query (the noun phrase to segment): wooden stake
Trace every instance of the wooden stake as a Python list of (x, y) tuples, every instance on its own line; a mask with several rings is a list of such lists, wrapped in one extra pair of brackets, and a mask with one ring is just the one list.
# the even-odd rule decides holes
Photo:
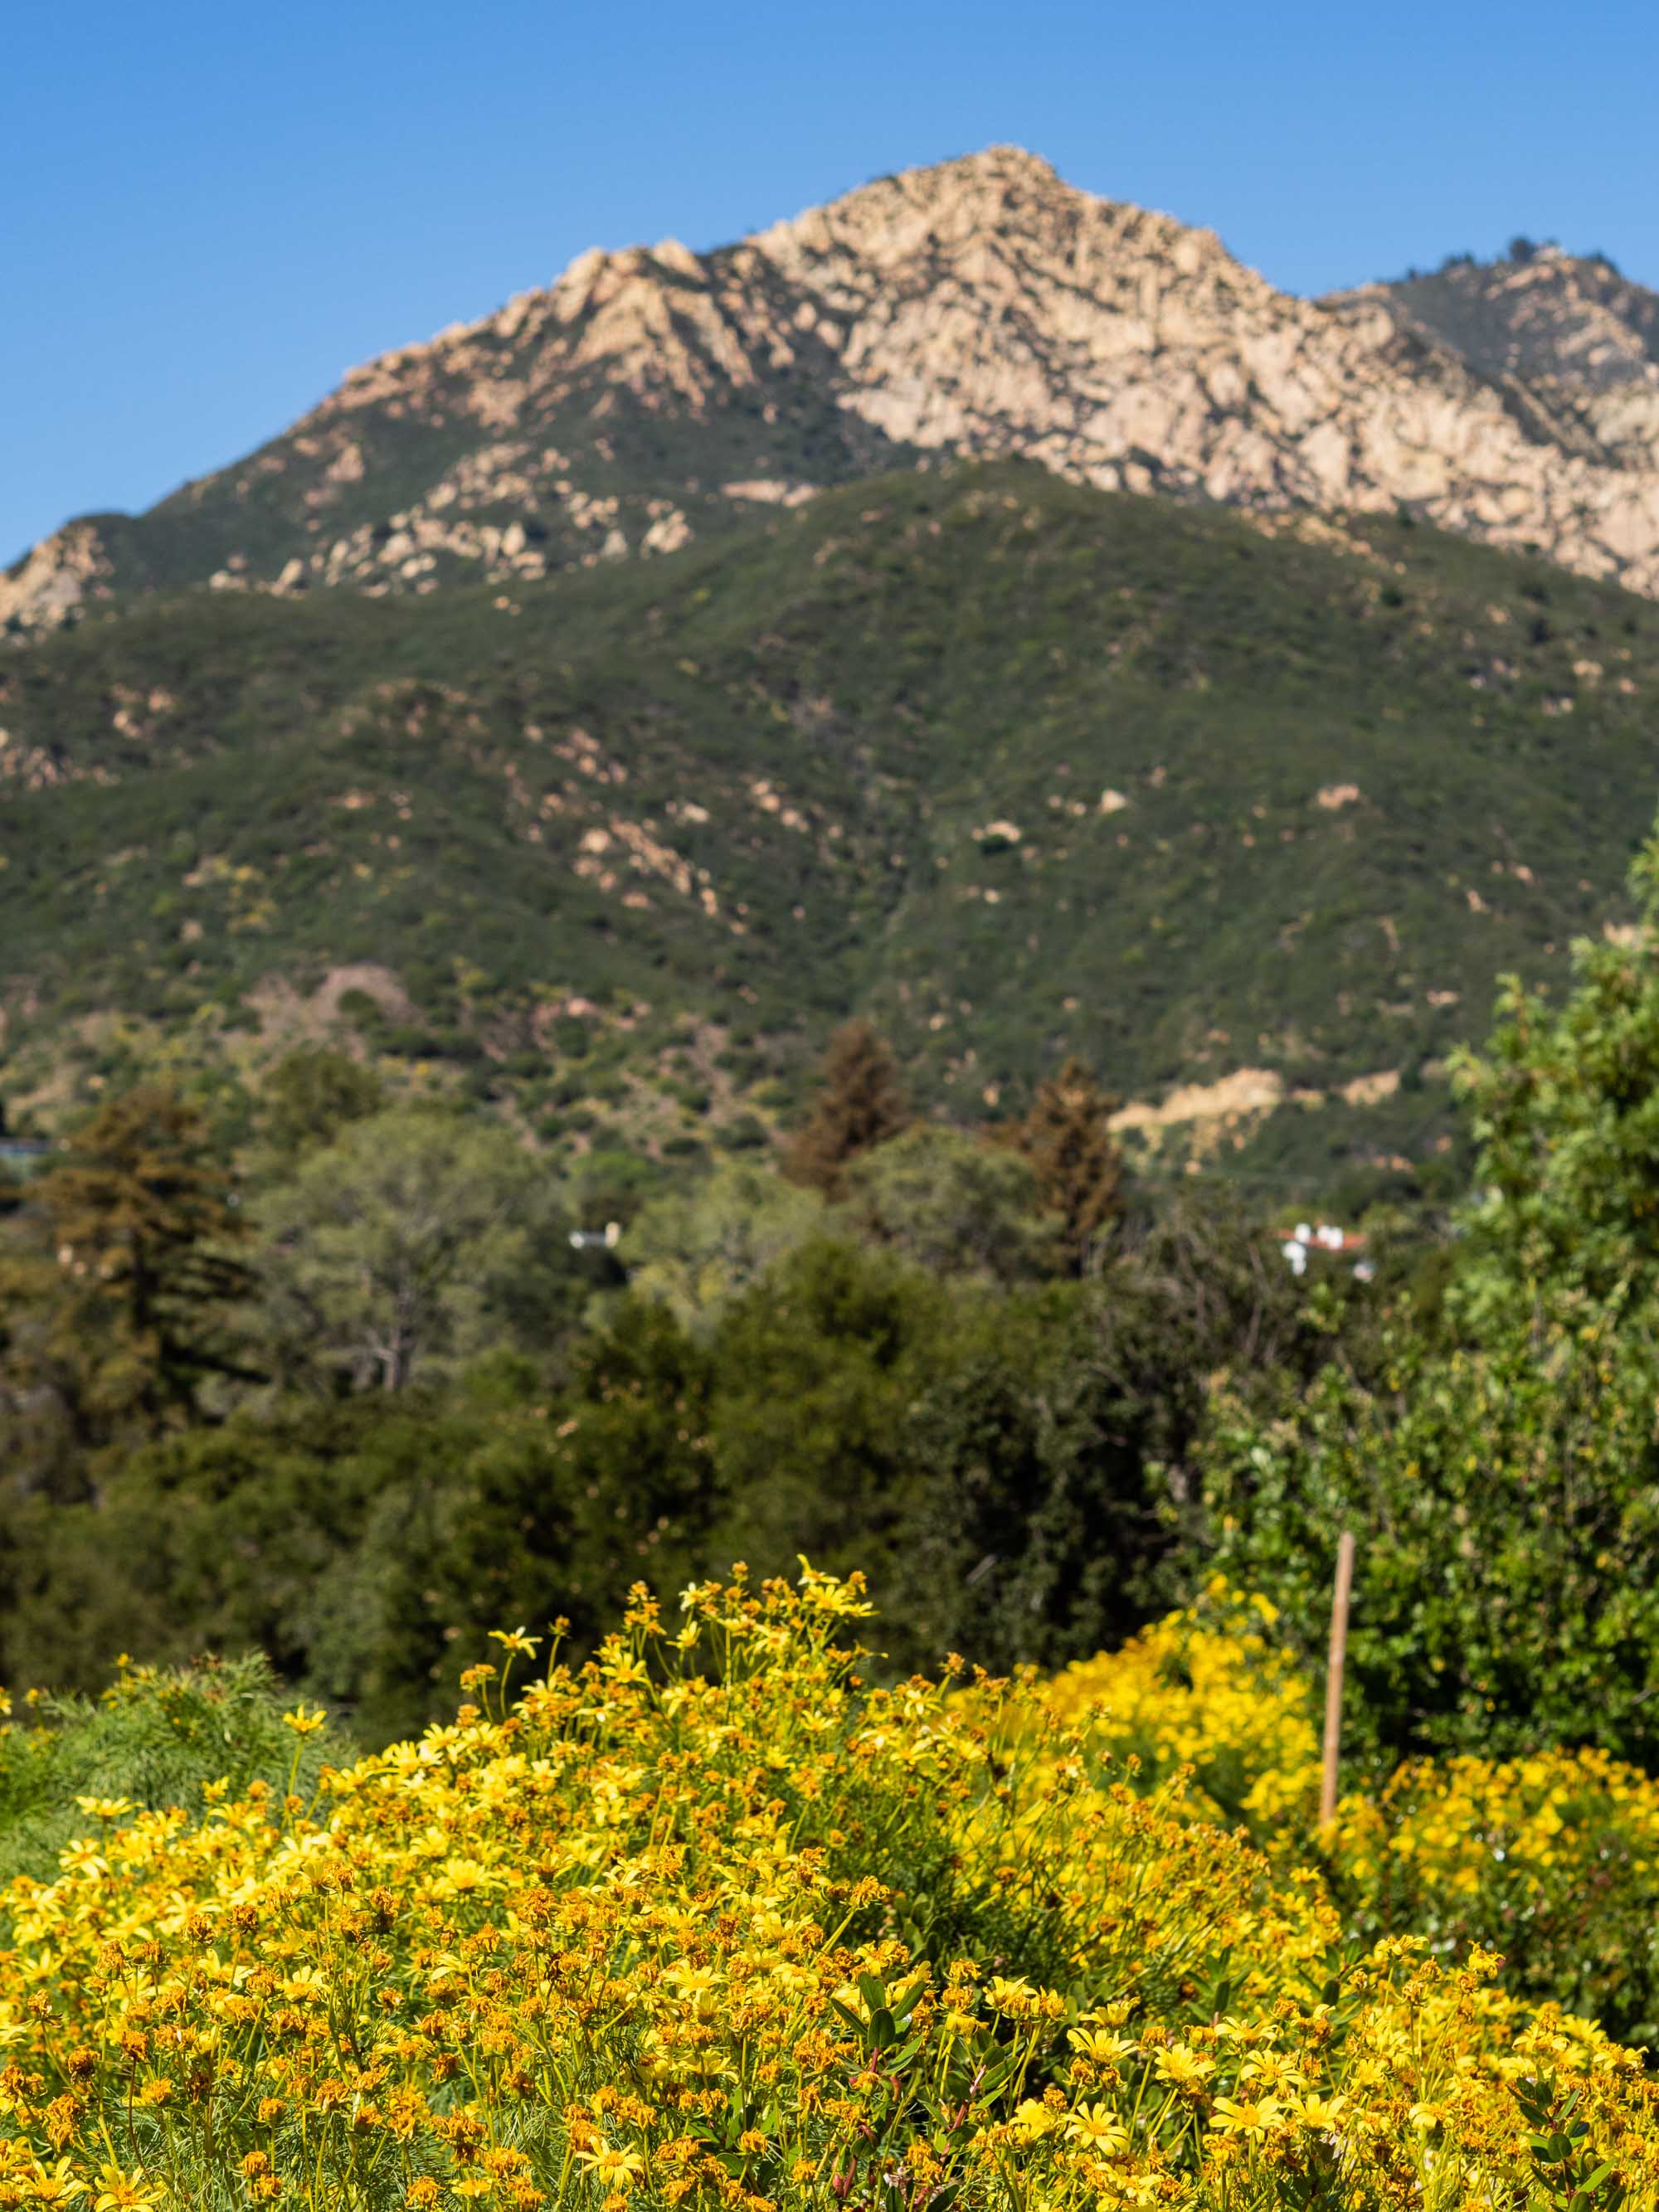
[(1340, 1537), (1332, 1612), (1326, 1692), (1320, 1823), (1322, 1831), (1334, 1820), (1337, 1803), (1343, 1684), (1355, 1544), (1353, 1534), (1345, 1530)]

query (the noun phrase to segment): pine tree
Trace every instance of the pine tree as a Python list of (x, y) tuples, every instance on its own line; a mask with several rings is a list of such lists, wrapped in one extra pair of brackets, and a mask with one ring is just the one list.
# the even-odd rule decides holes
[(191, 1407), (203, 1378), (211, 1373), (246, 1375), (229, 1348), (225, 1326), (228, 1307), (246, 1294), (251, 1279), (234, 1249), (247, 1237), (229, 1174), (215, 1155), (203, 1117), (163, 1086), (147, 1084), (109, 1103), (69, 1139), (52, 1167), (30, 1187), (25, 1214), (35, 1249), (17, 1252), (12, 1274), (40, 1288), (49, 1278), (53, 1290), (25, 1327), (14, 1301), (13, 1349), (28, 1346), (86, 1442), (100, 1441), (131, 1420), (148, 1427)]
[(818, 1094), (810, 1117), (796, 1134), (786, 1155), (785, 1171), (793, 1182), (817, 1189), (831, 1200), (841, 1196), (842, 1171), (848, 1162), (906, 1129), (912, 1119), (890, 1048), (866, 1022), (856, 1019), (842, 1026), (831, 1039), (821, 1063)]
[(1109, 1122), (1121, 1101), (1100, 1089), (1087, 1066), (1073, 1055), (1066, 1060), (1057, 1075), (1041, 1085), (1029, 1114), (1009, 1132), (1011, 1142), (1032, 1164), (1048, 1206), (1059, 1216), (1060, 1264), (1073, 1275), (1082, 1275), (1124, 1212), (1122, 1156), (1111, 1134)]

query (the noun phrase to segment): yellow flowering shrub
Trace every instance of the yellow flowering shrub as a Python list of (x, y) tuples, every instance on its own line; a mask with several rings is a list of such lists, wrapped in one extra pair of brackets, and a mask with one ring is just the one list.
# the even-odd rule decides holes
[[(0, 2206), (84, 2203), (90, 2212), (228, 2212), (232, 2207), (704, 2207), (1098, 2212), (1119, 2205), (1350, 2207), (1659, 2203), (1659, 2113), (1638, 2062), (1589, 2023), (1499, 1994), (1480, 1954), (1452, 1969), (1393, 1939), (1356, 1965), (1315, 1876), (1277, 1867), (1243, 1838), (1190, 1818), (1177, 1779), (1146, 1793), (1092, 1783), (1107, 1747), (1048, 1711), (1034, 1683), (864, 1686), (836, 1637), (865, 1610), (857, 1588), (804, 1569), (799, 1583), (694, 1587), (672, 1628), (641, 1589), (620, 1630), (581, 1670), (553, 1665), (515, 1697), (495, 1668), (471, 1669), (457, 1720), (325, 1777), (317, 1795), (210, 1786), (199, 1818), (93, 1802), (52, 1881), (19, 1877), (0, 1899)], [(503, 1634), (503, 1669), (531, 1656), (534, 1638)], [(292, 1716), (296, 1765), (319, 1715)]]
[[(84, 1832), (90, 1808), (113, 1805), (114, 1814), (161, 1804), (199, 1805), (202, 1780), (220, 1776), (239, 1790), (257, 1778), (277, 1787), (292, 1766), (295, 1739), (283, 1722), (283, 1687), (262, 1654), (228, 1661), (207, 1660), (173, 1671), (119, 1661), (114, 1678), (97, 1698), (30, 1691), (14, 1717), (10, 1698), (0, 1690), (0, 1883), (16, 1873), (50, 1874), (65, 1843)], [(293, 1779), (310, 1795), (325, 1758), (341, 1753), (341, 1741), (321, 1730), (308, 1734)]]
[(1186, 1771), (1192, 1783), (1183, 1803), (1194, 1816), (1243, 1824), (1276, 1860), (1317, 1863), (1349, 1930), (1366, 1939), (1412, 1931), (1444, 1954), (1481, 1943), (1503, 1955), (1504, 1985), (1513, 1992), (1595, 2016), (1635, 2042), (1659, 2042), (1659, 1783), (1598, 1750), (1548, 1750), (1504, 1762), (1465, 1756), (1408, 1762), (1380, 1785), (1345, 1794), (1332, 1831), (1317, 1835), (1319, 1753), (1316, 1688), (1273, 1641), (1273, 1608), (1213, 1582), (1200, 1609), (1170, 1615), (1115, 1652), (1073, 1665), (1054, 1678), (1043, 1693), (1052, 1711), (1074, 1723), (1084, 1722), (1144, 1787)]
[(1287, 1823), (1305, 1827), (1318, 1808), (1319, 1728), (1311, 1686), (1290, 1659), (1270, 1641), (1276, 1611), (1265, 1598), (1241, 1596), (1218, 1578), (1210, 1583), (1202, 1612), (1177, 1612), (1145, 1631), (1118, 1651), (1073, 1664), (1052, 1680), (1046, 1694), (1052, 1711), (1074, 1723), (1087, 1714), (1097, 1741), (1123, 1760), (1135, 1759), (1142, 1776), (1158, 1782), (1185, 1770), (1191, 1778), (1190, 1801), (1195, 1811), (1224, 1821), (1241, 1820), (1260, 1835), (1282, 1832)]
[(1334, 1887), (1357, 1926), (1370, 1935), (1410, 1927), (1443, 1948), (1480, 1940), (1504, 1953), (1506, 1984), (1527, 1994), (1551, 1995), (1576, 2010), (1596, 2014), (1638, 2041), (1659, 2040), (1654, 2017), (1659, 1990), (1659, 1784), (1599, 1750), (1544, 1751), (1525, 1758), (1498, 1762), (1462, 1756), (1403, 1765), (1376, 1795), (1345, 1796), (1327, 1846)]

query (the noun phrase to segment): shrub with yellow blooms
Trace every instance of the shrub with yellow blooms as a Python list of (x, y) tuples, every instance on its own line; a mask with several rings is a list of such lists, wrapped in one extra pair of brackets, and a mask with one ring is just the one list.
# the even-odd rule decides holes
[(1595, 2017), (1632, 2042), (1659, 2044), (1659, 1783), (1597, 1749), (1547, 1750), (1502, 1762), (1465, 1755), (1414, 1761), (1341, 1797), (1334, 1828), (1317, 1834), (1319, 1759), (1315, 1687), (1273, 1640), (1274, 1611), (1264, 1600), (1243, 1598), (1218, 1578), (1195, 1609), (1170, 1615), (1115, 1652), (1071, 1666), (1046, 1687), (1048, 1705), (1115, 1753), (1143, 1787), (1184, 1773), (1191, 1778), (1182, 1805), (1191, 1816), (1243, 1824), (1278, 1863), (1316, 1864), (1350, 1933), (1369, 1942), (1389, 1934), (1418, 1934), (1441, 1956), (1480, 1944), (1503, 1955), (1503, 1985), (1516, 1994)]
[(1243, 1824), (1261, 1838), (1283, 1834), (1287, 1826), (1305, 1828), (1319, 1806), (1319, 1747), (1312, 1688), (1290, 1657), (1271, 1640), (1276, 1611), (1265, 1598), (1243, 1596), (1218, 1577), (1210, 1583), (1200, 1607), (1170, 1614), (1113, 1653), (1074, 1663), (1054, 1679), (1046, 1694), (1051, 1710), (1073, 1722), (1087, 1713), (1096, 1741), (1121, 1759), (1136, 1760), (1142, 1777), (1157, 1783), (1184, 1771), (1191, 1778), (1187, 1802), (1195, 1814)]
[(275, 1788), (294, 1784), (312, 1793), (325, 1760), (343, 1756), (343, 1739), (325, 1729), (307, 1730), (296, 1767), (294, 1735), (283, 1721), (284, 1691), (266, 1658), (253, 1655), (166, 1670), (120, 1660), (114, 1678), (97, 1698), (30, 1690), (15, 1705), (0, 1690), (0, 1884), (17, 1873), (51, 1874), (65, 1844), (125, 1812), (173, 1805), (200, 1806), (202, 1783), (219, 1779), (238, 1794), (256, 1779)]
[(1480, 1940), (1504, 1953), (1505, 1985), (1595, 2015), (1635, 2042), (1659, 2042), (1659, 1785), (1649, 1777), (1597, 1750), (1549, 1751), (1502, 1762), (1462, 1757), (1405, 1765), (1375, 1795), (1345, 1797), (1328, 1848), (1334, 1891), (1358, 1929), (1369, 1935), (1411, 1928), (1444, 1948)]
[(1612, 2206), (1659, 2203), (1659, 2113), (1638, 2060), (1589, 2022), (1498, 1992), (1482, 1954), (1450, 1966), (1396, 1938), (1356, 1959), (1315, 1876), (1277, 1865), (1243, 1838), (1188, 1816), (1178, 1778), (1145, 1793), (1110, 1779), (1110, 1744), (1049, 1711), (1036, 1684), (963, 1677), (869, 1688), (838, 1639), (866, 1611), (860, 1589), (804, 1568), (799, 1583), (695, 1586), (671, 1625), (643, 1589), (592, 1663), (509, 1686), (537, 1639), (503, 1633), (501, 1666), (471, 1669), (456, 1721), (324, 1777), (319, 1791), (210, 1786), (192, 1813), (94, 1806), (51, 1881), (18, 1876), (3, 1899), (10, 1939), (0, 1968), (0, 2207), (61, 2203), (100, 2212), (475, 2206), (615, 2212), (658, 2206), (1099, 2212), (1117, 2206)]

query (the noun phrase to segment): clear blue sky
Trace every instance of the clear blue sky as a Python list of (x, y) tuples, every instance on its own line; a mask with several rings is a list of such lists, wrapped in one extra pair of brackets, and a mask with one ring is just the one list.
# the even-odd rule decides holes
[(1233, 251), (1283, 287), (1310, 293), (1501, 244), (1517, 230), (1612, 253), (1630, 275), (1659, 285), (1659, 8), (1655, 0), (1388, 1), (1251, 0), (854, 0), (799, 9), (773, 0), (66, 0), (9, 9), (0, 54), (0, 562), (75, 512), (143, 506), (280, 429), (360, 361), (548, 281), (581, 248), (677, 236), (702, 249), (893, 169), (1010, 140), (1043, 154), (1074, 184), (1213, 227)]

